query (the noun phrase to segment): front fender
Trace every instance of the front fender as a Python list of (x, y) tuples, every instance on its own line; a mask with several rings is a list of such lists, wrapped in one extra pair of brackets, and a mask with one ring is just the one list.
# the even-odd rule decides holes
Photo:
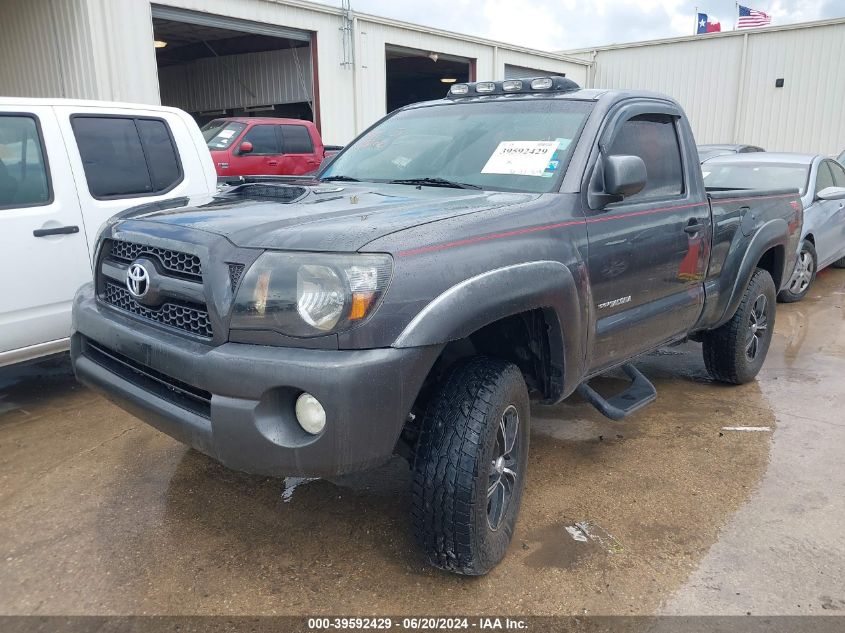
[(552, 310), (556, 318), (555, 331), (549, 333), (552, 363), (562, 371), (563, 381), (559, 385), (560, 392), (549, 399), (557, 400), (572, 392), (583, 374), (586, 342), (586, 320), (575, 279), (568, 267), (556, 261), (538, 261), (512, 265), (492, 270), (467, 279), (451, 287), (433, 299), (405, 328), (393, 343), (393, 347), (414, 347), (443, 344), (465, 338), (484, 327), (501, 319), (526, 311), (541, 308)]

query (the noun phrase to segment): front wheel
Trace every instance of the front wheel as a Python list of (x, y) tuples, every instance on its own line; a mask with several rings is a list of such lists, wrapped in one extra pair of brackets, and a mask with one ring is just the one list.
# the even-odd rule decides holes
[(706, 367), (709, 373), (714, 379), (731, 384), (744, 384), (754, 379), (761, 368), (764, 361), (772, 339), (775, 322), (775, 307), (776, 289), (770, 274), (764, 270), (757, 268), (733, 317), (728, 322), (716, 329), (705, 333), (703, 340), (703, 354)]
[(796, 265), (787, 287), (779, 293), (778, 298), (781, 302), (788, 303), (797, 302), (803, 299), (808, 292), (815, 278), (817, 270), (817, 256), (815, 248), (811, 241), (806, 240), (802, 242), (800, 251), (797, 258)]
[(528, 452), (530, 411), (526, 385), (518, 367), (506, 361), (484, 357), (475, 357), (455, 364), (447, 373), (426, 409), (413, 465), (412, 516), (416, 538), (430, 563), (444, 570), (467, 575), (484, 575), (503, 559), (512, 537), (523, 491)]

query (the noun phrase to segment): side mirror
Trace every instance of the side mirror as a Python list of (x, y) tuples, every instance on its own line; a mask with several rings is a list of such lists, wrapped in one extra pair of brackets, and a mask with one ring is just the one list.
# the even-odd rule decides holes
[(834, 187), (836, 186), (823, 189), (817, 193), (816, 198), (822, 200), (841, 200), (845, 199), (845, 187)]
[(647, 182), (647, 173), (644, 161), (639, 156), (625, 155), (607, 157), (604, 161), (604, 192), (613, 196), (627, 197), (640, 192), (645, 186)]
[(247, 141), (243, 141), (239, 146), (238, 151), (239, 154), (247, 154), (252, 152), (254, 148), (251, 142)]

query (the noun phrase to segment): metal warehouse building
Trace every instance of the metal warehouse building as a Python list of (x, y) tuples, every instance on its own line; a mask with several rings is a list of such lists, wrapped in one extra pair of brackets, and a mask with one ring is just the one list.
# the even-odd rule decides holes
[(0, 94), (10, 96), (84, 98), (173, 105), (189, 111), (201, 122), (224, 115), (290, 116), (315, 120), (328, 143), (345, 143), (387, 112), (411, 102), (444, 96), (449, 82), (543, 74), (563, 74), (584, 85), (590, 62), (581, 58), (538, 51), (358, 13), (336, 7), (299, 0), (125, 0), (0, 0)]
[(746, 143), (774, 150), (837, 154), (845, 148), (845, 20), (838, 19), (810, 23), (634, 43), (568, 52), (592, 63), (587, 84), (592, 87), (636, 88), (664, 92), (678, 99), (688, 114), (699, 143)]

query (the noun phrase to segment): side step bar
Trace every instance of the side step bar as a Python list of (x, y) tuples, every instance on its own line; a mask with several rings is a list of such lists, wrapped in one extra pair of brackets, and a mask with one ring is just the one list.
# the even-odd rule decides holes
[(613, 420), (621, 420), (629, 416), (652, 402), (656, 399), (657, 392), (654, 386), (640, 371), (630, 364), (626, 364), (620, 367), (631, 380), (630, 386), (619, 394), (606, 398), (589, 386), (589, 380), (578, 385), (577, 392), (600, 412), (607, 417)]

